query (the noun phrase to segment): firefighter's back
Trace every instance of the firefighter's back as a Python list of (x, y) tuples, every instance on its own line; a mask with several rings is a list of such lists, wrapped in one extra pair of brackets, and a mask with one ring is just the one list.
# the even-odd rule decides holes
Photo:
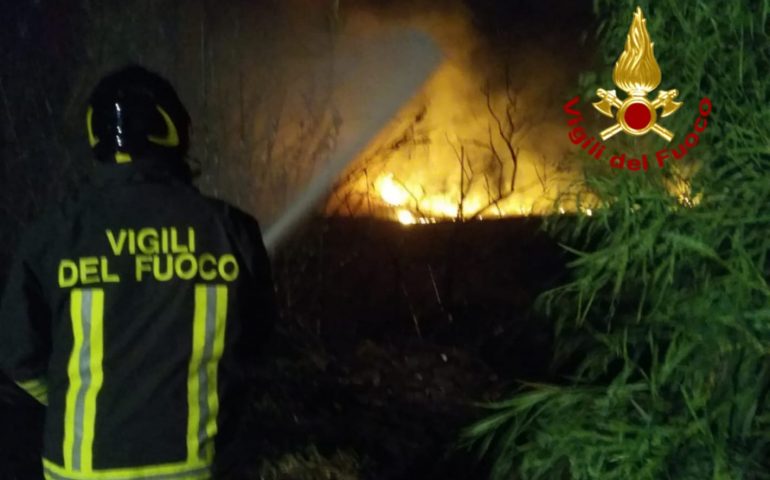
[(51, 288), (53, 347), (49, 371), (49, 411), (46, 426), (45, 458), (51, 473), (118, 470), (133, 474), (202, 472), (212, 462), (220, 401), (227, 398), (227, 382), (238, 375), (239, 365), (225, 353), (232, 351), (229, 344), (240, 335), (238, 323), (227, 320), (242, 315), (234, 298), (250, 295), (240, 287), (252, 283), (240, 281), (243, 259), (229, 207), (205, 198), (183, 183), (117, 181), (89, 192), (54, 223), (56, 234), (43, 264), (52, 269), (44, 278), (57, 281)]
[(139, 67), (129, 67), (103, 79), (92, 94), (86, 117), (88, 139), (99, 163), (93, 184), (72, 200), (57, 207), (26, 231), (14, 260), (0, 311), (3, 335), (0, 339), (0, 363), (11, 379), (47, 405), (43, 459), (46, 478), (61, 480), (207, 479), (224, 467), (239, 423), (249, 372), (257, 357), (258, 348), (275, 317), (269, 263), (257, 221), (235, 208), (202, 195), (192, 186), (190, 170), (186, 163), (190, 118), (168, 81)]

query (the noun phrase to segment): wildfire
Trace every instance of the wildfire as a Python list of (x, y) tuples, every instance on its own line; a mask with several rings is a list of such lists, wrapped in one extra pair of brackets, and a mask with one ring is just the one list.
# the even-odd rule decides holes
[[(419, 22), (419, 26), (431, 34), (445, 53), (444, 62), (425, 83), (422, 89), (360, 153), (358, 157), (340, 177), (323, 212), (331, 216), (371, 216), (395, 221), (405, 225), (429, 224), (444, 221), (482, 220), (553, 213), (557, 195), (575, 180), (578, 169), (567, 156), (572, 144), (564, 135), (560, 110), (554, 106), (553, 98), (573, 83), (561, 52), (539, 47), (514, 50), (499, 58), (491, 52), (485, 36), (481, 36), (463, 9), (442, 14), (442, 22)], [(573, 212), (575, 207), (565, 203), (563, 210)], [(490, 55), (479, 55), (480, 51), (489, 51)]]
[(674, 196), (680, 205), (687, 208), (691, 208), (699, 205), (702, 199), (702, 194), (700, 193), (693, 195), (691, 182), (689, 181), (688, 176), (693, 174), (690, 172), (686, 172), (681, 176), (679, 176), (668, 182), (666, 186), (670, 194)]
[[(464, 199), (463, 204), (447, 195), (429, 195), (419, 199), (405, 184), (396, 179), (395, 173), (390, 172), (379, 177), (375, 183), (376, 192), (382, 202), (390, 207), (391, 217), (403, 225), (431, 224), (441, 221), (455, 221), (459, 219), (473, 219), (480, 220), (516, 216), (526, 216), (545, 213), (547, 209), (535, 209), (533, 205), (515, 201), (502, 202), (498, 207), (481, 208), (483, 204), (479, 198)], [(684, 177), (666, 186), (669, 191), (683, 207), (694, 207), (700, 203), (701, 195), (692, 196), (689, 181)], [(565, 207), (562, 203), (548, 211), (564, 215), (570, 210), (589, 217), (595, 216), (595, 209), (584, 204), (576, 209), (574, 205)], [(484, 212), (479, 213), (480, 208)]]
[(499, 58), (486, 58), (478, 54), (487, 46), (467, 17), (461, 15), (425, 26), (437, 40), (446, 54), (445, 61), (428, 80), (419, 94), (396, 115), (341, 176), (323, 212), (331, 216), (369, 216), (391, 220), (406, 225), (428, 224), (444, 221), (488, 220), (507, 217), (574, 213), (597, 215), (578, 208), (574, 196), (566, 195), (580, 176), (580, 166), (570, 155), (572, 144), (565, 135), (561, 111), (552, 100), (574, 84), (572, 76), (578, 72), (565, 70), (564, 52), (541, 47), (515, 50)]
[[(528, 216), (534, 212), (533, 206), (523, 202), (507, 201), (495, 205), (483, 202), (481, 197), (475, 194), (467, 198), (455, 198), (450, 194), (438, 194), (418, 195), (414, 193), (403, 183), (397, 180), (393, 172), (381, 175), (374, 183), (375, 190), (382, 203), (390, 207), (394, 219), (405, 225), (436, 223), (443, 220), (496, 218), (510, 216)], [(415, 186), (414, 191), (423, 192), (419, 186)], [(559, 211), (564, 213), (564, 207), (559, 207)]]
[(401, 209), (397, 213), (397, 217), (399, 222), (405, 225), (412, 225), (417, 223), (417, 220), (409, 210)]
[(401, 185), (394, 180), (394, 175), (392, 173), (382, 176), (376, 181), (375, 186), (383, 201), (389, 205), (398, 207), (403, 205), (409, 200), (409, 192)]

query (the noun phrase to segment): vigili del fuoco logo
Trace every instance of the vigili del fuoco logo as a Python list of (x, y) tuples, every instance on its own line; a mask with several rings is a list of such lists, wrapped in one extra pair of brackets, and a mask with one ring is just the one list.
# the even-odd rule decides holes
[[(615, 90), (597, 89), (596, 94), (600, 99), (592, 106), (603, 115), (614, 119), (615, 123), (599, 133), (600, 140), (589, 136), (584, 127), (580, 125), (583, 119), (582, 113), (574, 109), (580, 99), (578, 95), (566, 103), (562, 109), (571, 117), (567, 124), (574, 127), (568, 134), (569, 140), (600, 161), (606, 148), (602, 142), (622, 132), (634, 136), (642, 136), (652, 132), (670, 143), (675, 135), (658, 121), (675, 113), (684, 103), (675, 101), (679, 93), (677, 89), (659, 90), (654, 101), (647, 98), (660, 84), (662, 77), (661, 70), (654, 56), (654, 44), (651, 40), (641, 8), (637, 7), (626, 40), (625, 48), (615, 64), (613, 75), (613, 83), (626, 94), (625, 99), (620, 98)], [(654, 155), (659, 168), (663, 168), (667, 159), (680, 160), (700, 142), (700, 134), (705, 131), (712, 106), (710, 99), (705, 96), (698, 104), (699, 115), (694, 122), (693, 129), (676, 148), (658, 150)], [(631, 158), (635, 155), (622, 153), (610, 158), (610, 167), (635, 171), (642, 169), (647, 171), (649, 166), (648, 155), (644, 154), (639, 158)]]

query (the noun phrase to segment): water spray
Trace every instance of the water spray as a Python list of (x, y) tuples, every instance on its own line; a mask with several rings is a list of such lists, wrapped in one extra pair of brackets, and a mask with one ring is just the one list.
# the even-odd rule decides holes
[(395, 29), (355, 44), (355, 48), (340, 52), (334, 60), (335, 84), (334, 100), (343, 120), (338, 145), (325, 166), (319, 170), (301, 194), (297, 196), (265, 232), (264, 241), (269, 252), (273, 253), (296, 227), (329, 192), (341, 173), (374, 139), (418, 91), (440, 64), (442, 57), (439, 47), (426, 33), (411, 29)]

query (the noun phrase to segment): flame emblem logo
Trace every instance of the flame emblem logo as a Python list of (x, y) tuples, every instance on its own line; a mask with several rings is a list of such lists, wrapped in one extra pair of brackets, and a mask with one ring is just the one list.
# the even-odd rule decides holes
[[(654, 45), (646, 28), (646, 20), (643, 15), (641, 8), (637, 6), (626, 41), (625, 48), (615, 64), (613, 75), (613, 83), (629, 95), (625, 100), (619, 99), (614, 89), (608, 91), (601, 88), (597, 89), (597, 95), (601, 100), (592, 104), (603, 115), (616, 119), (617, 123), (599, 133), (603, 141), (622, 131), (635, 136), (644, 135), (651, 131), (657, 134), (669, 142), (673, 139), (673, 133), (657, 123), (659, 109), (661, 118), (669, 116), (682, 106), (682, 102), (674, 101), (678, 94), (678, 90), (659, 91), (656, 99), (652, 102), (647, 98), (648, 94), (657, 88), (661, 81), (661, 71), (654, 55)], [(614, 114), (613, 107), (617, 110)]]

